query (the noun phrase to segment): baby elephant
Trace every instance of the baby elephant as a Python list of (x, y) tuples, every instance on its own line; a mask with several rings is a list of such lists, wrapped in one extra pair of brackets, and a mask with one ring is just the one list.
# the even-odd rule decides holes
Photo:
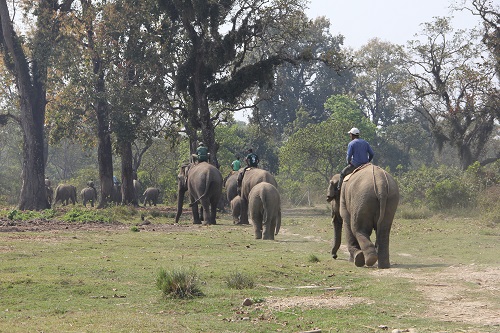
[(90, 202), (92, 208), (93, 206), (94, 208), (94, 204), (97, 199), (97, 192), (95, 188), (89, 186), (81, 190), (81, 196), (83, 204), (86, 207), (87, 202)]
[(233, 223), (236, 224), (238, 224), (240, 220), (241, 204), (241, 197), (238, 195), (237, 195), (231, 200), (230, 204), (232, 212), (233, 219)]
[(256, 239), (274, 240), (274, 236), (278, 234), (281, 223), (281, 205), (279, 193), (275, 186), (269, 183), (263, 182), (254, 186), (249, 193), (248, 212), (254, 226), (255, 236)]
[(148, 202), (151, 207), (152, 205), (156, 206), (158, 201), (159, 193), (160, 192), (158, 188), (148, 187), (143, 194), (144, 198), (144, 208)]

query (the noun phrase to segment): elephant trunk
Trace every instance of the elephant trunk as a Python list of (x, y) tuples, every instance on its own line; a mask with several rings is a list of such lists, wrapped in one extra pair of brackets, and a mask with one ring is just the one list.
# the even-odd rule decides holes
[(343, 222), (341, 218), (337, 213), (333, 217), (332, 223), (334, 227), (334, 238), (333, 247), (331, 251), (332, 256), (335, 260), (337, 257), (337, 252), (340, 247), (341, 242), (342, 230), (342, 226)]
[(183, 187), (179, 185), (178, 190), (177, 207), (177, 211), (175, 219), (175, 223), (178, 223), (180, 217), (182, 213), (184, 199), (184, 195), (186, 191)]

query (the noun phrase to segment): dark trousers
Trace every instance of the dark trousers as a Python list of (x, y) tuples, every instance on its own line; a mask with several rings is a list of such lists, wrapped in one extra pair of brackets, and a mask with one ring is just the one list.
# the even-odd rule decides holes
[(340, 177), (337, 189), (340, 190), (343, 182), (343, 180), (345, 177), (347, 175), (353, 172), (357, 167), (351, 164), (349, 164), (341, 171), (340, 176)]

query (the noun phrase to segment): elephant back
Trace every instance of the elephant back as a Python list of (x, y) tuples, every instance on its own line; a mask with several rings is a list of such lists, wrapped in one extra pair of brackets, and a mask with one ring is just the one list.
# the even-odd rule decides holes
[(390, 173), (379, 167), (374, 165), (370, 165), (352, 174), (350, 178), (344, 181), (345, 189), (345, 193), (344, 198), (361, 195), (369, 197), (373, 197), (378, 199), (395, 199), (399, 200), (399, 191), (397, 183)]
[(274, 176), (269, 172), (263, 169), (253, 168), (246, 171), (244, 175), (242, 180), (241, 191), (241, 195), (244, 200), (248, 200), (248, 196), (253, 187), (258, 184), (263, 182), (268, 183), (272, 185), (278, 189), (278, 186)]

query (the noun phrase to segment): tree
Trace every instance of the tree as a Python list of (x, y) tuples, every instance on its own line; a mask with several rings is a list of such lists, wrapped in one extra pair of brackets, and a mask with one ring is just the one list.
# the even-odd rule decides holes
[(14, 77), (20, 100), (18, 121), (22, 129), (23, 137), (23, 144), (22, 185), (19, 203), (19, 208), (25, 210), (37, 210), (51, 207), (46, 198), (44, 167), (44, 133), (45, 113), (47, 101), (46, 97), (48, 70), (52, 61), (52, 52), (59, 33), (60, 23), (74, 0), (58, 1), (42, 0), (24, 8), (32, 8), (36, 22), (30, 38), (26, 39), (19, 36), (14, 29), (8, 6), (6, 0), (0, 0), (0, 17), (1, 29), (0, 40), (5, 66)]
[(454, 34), (448, 18), (437, 18), (434, 22), (425, 24), (421, 36), (424, 40), (415, 40), (410, 42), (408, 48), (410, 56), (408, 63), (408, 70), (411, 75), (411, 84), (415, 94), (414, 110), (423, 116), (430, 126), (434, 138), (441, 149), (446, 142), (454, 147), (460, 160), (461, 166), (464, 170), (475, 161), (479, 159), (492, 133), (499, 115), (499, 98), (498, 89), (494, 79), (494, 71), (490, 63), (482, 55), (484, 50), (474, 37), (464, 31), (458, 31)]
[[(217, 122), (223, 120), (223, 110), (233, 111), (244, 106), (249, 100), (245, 94), (253, 87), (260, 85), (265, 86), (272, 78), (273, 68), (287, 61), (292, 62), (305, 57), (310, 57), (310, 54), (290, 54), (287, 46), (290, 42), (299, 38), (308, 23), (304, 14), (301, 1), (258, 0), (251, 2), (240, 0), (212, 1), (208, 0), (194, 1), (181, 1), (161, 0), (170, 21), (180, 26), (177, 46), (178, 66), (174, 76), (176, 89), (184, 101), (184, 108), (179, 116), (191, 140), (191, 152), (195, 150), (195, 141), (199, 139), (196, 132), (201, 129), (201, 139), (208, 146), (212, 162), (218, 166), (214, 129)], [(210, 107), (216, 105), (212, 113)]]
[(384, 127), (393, 123), (398, 116), (397, 111), (403, 105), (405, 100), (404, 91), (407, 78), (407, 73), (404, 67), (404, 60), (402, 47), (387, 42), (383, 42), (375, 38), (359, 49), (355, 54), (357, 65), (355, 68), (356, 75), (355, 80), (355, 91), (358, 101), (364, 112), (375, 125)]
[(289, 137), (279, 150), (280, 170), (280, 180), (286, 177), (285, 183), (292, 179), (294, 183), (306, 183), (312, 185), (320, 183), (322, 188), (328, 183), (333, 174), (340, 172), (346, 164), (346, 156), (347, 146), (350, 140), (347, 132), (354, 126), (360, 129), (361, 136), (369, 141), (375, 137), (375, 127), (364, 115), (354, 100), (346, 96), (339, 95), (330, 97), (325, 104), (325, 108), (331, 112), (330, 118), (318, 124), (309, 124), (300, 129)]
[[(300, 126), (304, 126), (309, 123), (318, 123), (325, 120), (329, 117), (329, 113), (324, 110), (324, 102), (332, 95), (348, 93), (352, 89), (353, 71), (346, 66), (347, 61), (342, 54), (341, 47), (344, 39), (342, 35), (332, 36), (329, 30), (330, 22), (324, 17), (319, 17), (311, 22), (304, 32), (302, 37), (292, 42), (288, 45), (290, 52), (309, 52), (312, 58), (321, 59), (328, 51), (338, 59), (342, 59), (342, 64), (333, 64), (321, 61), (303, 61), (292, 63), (284, 63), (276, 68), (276, 72), (271, 85), (267, 85), (259, 88), (257, 94), (258, 102), (251, 118), (251, 122), (258, 124), (263, 128), (267, 135), (274, 134), (278, 140), (282, 140), (281, 135), (295, 132)], [(302, 121), (295, 122), (300, 117)]]

